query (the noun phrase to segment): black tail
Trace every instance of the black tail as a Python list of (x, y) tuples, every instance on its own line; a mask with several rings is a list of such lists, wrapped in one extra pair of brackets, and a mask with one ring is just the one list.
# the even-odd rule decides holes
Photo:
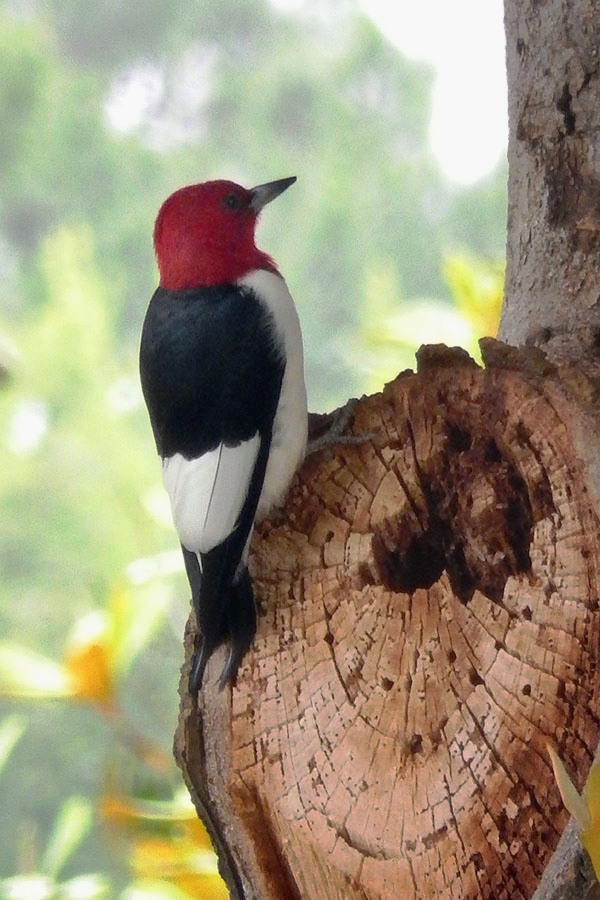
[(242, 660), (253, 640), (257, 629), (256, 609), (252, 585), (248, 569), (244, 568), (239, 580), (231, 587), (229, 601), (227, 605), (228, 633), (230, 645), (228, 659), (220, 678), (219, 684), (222, 690), (228, 682), (233, 683)]
[(256, 632), (257, 620), (252, 584), (247, 568), (243, 569), (235, 582), (231, 584), (234, 575), (228, 562), (227, 541), (202, 556), (202, 570), (197, 555), (182, 547), (186, 569), (192, 592), (192, 599), (201, 633), (200, 640), (194, 652), (189, 680), (190, 694), (196, 694), (200, 689), (206, 665), (214, 650), (224, 642), (229, 641), (230, 647), (228, 658), (218, 683), (222, 690), (228, 682), (233, 683), (242, 659), (249, 648)]
[[(252, 531), (256, 511), (263, 484), (271, 442), (271, 429), (261, 433), (260, 445), (247, 496), (235, 528), (223, 542), (201, 556), (201, 563), (195, 553), (183, 548), (186, 569), (192, 590), (192, 597), (198, 623), (202, 634), (201, 641), (194, 654), (189, 684), (190, 693), (195, 694), (200, 688), (207, 661), (215, 649), (228, 639), (230, 644), (229, 656), (219, 681), (221, 689), (229, 682), (233, 682), (240, 664), (256, 633), (256, 610), (250, 577), (246, 567), (240, 568), (247, 541)], [(278, 403), (279, 391), (274, 394), (274, 403)]]

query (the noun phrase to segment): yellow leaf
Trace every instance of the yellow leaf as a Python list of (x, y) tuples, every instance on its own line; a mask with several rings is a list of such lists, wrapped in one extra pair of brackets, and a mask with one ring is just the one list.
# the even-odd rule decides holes
[(589, 773), (585, 788), (585, 796), (591, 820), (591, 828), (600, 824), (600, 761), (596, 761), (592, 766)]
[(184, 823), (184, 830), (191, 842), (192, 842), (197, 846), (212, 850), (212, 844), (205, 827), (194, 812), (194, 816)]
[(65, 666), (73, 686), (73, 694), (76, 698), (103, 706), (110, 706), (114, 697), (114, 680), (112, 668), (112, 656), (110, 638), (106, 617), (99, 611), (95, 611), (80, 619), (75, 628), (65, 655)]
[(443, 274), (452, 294), (457, 311), (469, 321), (477, 337), (488, 336), (495, 336), (498, 327), (503, 297), (505, 267), (503, 262), (495, 262), (461, 253), (448, 256), (444, 261)]
[(600, 882), (600, 831), (598, 827), (581, 832), (581, 841), (589, 856), (593, 866), (596, 877)]
[(590, 819), (590, 826), (582, 832), (581, 839), (591, 859), (596, 876), (600, 882), (600, 762), (596, 761), (591, 767), (585, 789), (585, 796)]
[(180, 792), (170, 801), (145, 800), (106, 794), (101, 803), (102, 816), (127, 833), (130, 850), (128, 856), (134, 877), (139, 880), (163, 880), (194, 897), (201, 897), (205, 900), (226, 900), (228, 895), (218, 872), (217, 860), (205, 828), (199, 820), (187, 794)]
[(193, 805), (186, 792), (178, 791), (172, 799), (166, 800), (153, 800), (134, 798), (123, 795), (106, 793), (102, 801), (102, 812), (106, 817), (125, 822), (136, 822), (151, 825), (157, 824), (161, 826), (170, 825), (180, 827), (184, 826), (191, 836), (201, 839), (202, 845), (208, 841), (204, 827), (198, 818)]
[(139, 817), (139, 812), (136, 804), (125, 797), (121, 797), (110, 795), (105, 795), (100, 802), (100, 810), (102, 817), (111, 822), (123, 827), (137, 824)]
[(172, 883), (189, 896), (195, 898), (202, 898), (202, 900), (229, 900), (230, 895), (220, 875), (217, 872), (211, 875), (195, 875), (191, 874), (187, 875), (183, 874), (173, 879)]
[(585, 798), (580, 796), (567, 773), (562, 761), (552, 746), (548, 744), (547, 748), (549, 753), (558, 787), (565, 806), (581, 828), (581, 841), (591, 860), (597, 878), (600, 882), (600, 762), (594, 763), (590, 770), (585, 790)]
[(160, 837), (141, 838), (135, 841), (132, 849), (131, 858), (132, 867), (138, 877), (152, 877), (171, 878), (184, 875), (215, 875), (218, 871), (216, 857), (214, 851), (197, 847), (194, 842), (184, 839), (175, 839), (170, 836)]
[(65, 665), (72, 680), (74, 696), (79, 699), (105, 706), (111, 704), (114, 694), (114, 686), (111, 674), (108, 654), (105, 646), (96, 642), (91, 644), (69, 651), (65, 659)]

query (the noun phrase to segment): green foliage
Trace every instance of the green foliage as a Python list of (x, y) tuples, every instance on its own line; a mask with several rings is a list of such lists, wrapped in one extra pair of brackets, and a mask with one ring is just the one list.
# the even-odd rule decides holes
[(89, 832), (92, 821), (92, 810), (90, 801), (85, 798), (77, 797), (70, 797), (59, 813), (41, 862), (41, 870), (54, 878), (59, 876), (69, 858)]
[[(188, 594), (138, 383), (137, 348), (142, 317), (156, 280), (151, 243), (152, 222), (162, 198), (181, 184), (224, 175), (250, 184), (295, 173), (299, 182), (261, 223), (260, 242), (278, 261), (298, 302), (303, 325), (311, 409), (331, 408), (350, 395), (374, 389), (412, 362), (419, 342), (444, 340), (474, 349), (477, 336), (493, 330), (501, 293), (501, 267), (481, 260), (500, 259), (504, 249), (504, 174), (460, 192), (445, 182), (426, 148), (432, 71), (400, 57), (367, 19), (333, 0), (287, 15), (262, 0), (184, 0), (180, 3), (110, 0), (85, 5), (75, 0), (0, 0), (0, 274), (0, 433), (2, 437), (0, 549), (0, 714), (10, 713), (0, 727), (2, 782), (0, 869), (5, 897), (93, 897), (124, 892), (123, 900), (160, 896), (219, 896), (223, 886), (205, 864), (207, 836), (191, 832), (189, 813), (175, 803), (178, 778), (167, 760), (176, 716), (182, 633)], [(191, 882), (170, 881), (145, 866), (160, 853), (199, 862)], [(165, 803), (161, 845), (147, 830), (150, 800)], [(34, 831), (45, 852), (22, 850), (21, 829)], [(27, 701), (28, 725), (20, 715)]]
[(67, 673), (58, 663), (12, 641), (0, 642), (0, 696), (21, 697), (61, 698), (69, 695), (69, 689)]
[[(7, 423), (9, 451), (0, 475), (0, 491), (12, 521), (21, 524), (23, 507), (29, 505), (26, 543), (19, 528), (5, 529), (0, 535), (0, 554), (23, 591), (37, 581), (45, 593), (50, 585), (65, 596), (76, 590), (87, 604), (100, 587), (119, 577), (132, 558), (157, 547), (156, 529), (144, 507), (144, 491), (150, 489), (157, 479), (156, 463), (144, 429), (139, 391), (131, 363), (126, 377), (124, 361), (115, 350), (110, 298), (94, 261), (92, 231), (88, 227), (62, 228), (46, 238), (39, 251), (46, 301), (42, 309), (30, 311), (14, 334), (22, 358), (12, 385), (0, 399), (0, 408)], [(10, 617), (12, 608), (7, 596), (2, 607)], [(0, 593), (15, 587), (3, 583)], [(73, 571), (79, 574), (74, 585)]]
[[(106, 878), (98, 874), (83, 876), (59, 884), (57, 880), (71, 856), (89, 832), (92, 819), (92, 809), (90, 801), (86, 798), (72, 797), (65, 802), (54, 823), (49, 840), (40, 862), (39, 870), (0, 880), (0, 898), (7, 900), (68, 900), (94, 899), (107, 895), (108, 883)], [(24, 731), (25, 725), (23, 719), (17, 716), (6, 717), (0, 725), (0, 772)]]
[(13, 715), (5, 718), (0, 725), (0, 776), (5, 765), (12, 751), (23, 734), (26, 727), (26, 721), (23, 716)]
[(390, 259), (373, 260), (365, 272), (364, 291), (365, 300), (360, 313), (359, 324), (349, 349), (353, 357), (362, 359), (368, 389), (375, 391), (401, 371), (412, 367), (415, 353), (422, 343), (456, 345), (466, 348), (476, 360), (480, 360), (478, 340), (481, 336), (495, 336), (500, 315), (504, 281), (504, 264), (473, 257), (465, 252), (446, 256), (442, 268), (451, 296), (451, 304), (436, 298), (403, 299), (396, 271)]
[(189, 894), (180, 890), (173, 886), (167, 886), (161, 881), (144, 880), (136, 883), (125, 890), (121, 896), (121, 900), (188, 900)]

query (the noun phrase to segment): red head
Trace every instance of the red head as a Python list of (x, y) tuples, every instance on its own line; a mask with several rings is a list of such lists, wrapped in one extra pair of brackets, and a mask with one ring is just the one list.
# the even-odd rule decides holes
[(154, 245), (159, 268), (161, 286), (169, 290), (178, 290), (233, 282), (253, 270), (260, 268), (277, 271), (274, 261), (255, 246), (255, 227), (259, 212), (268, 203), (297, 180), (294, 176), (247, 189), (229, 181), (211, 181), (182, 188), (174, 193), (163, 203), (156, 220), (154, 231)]

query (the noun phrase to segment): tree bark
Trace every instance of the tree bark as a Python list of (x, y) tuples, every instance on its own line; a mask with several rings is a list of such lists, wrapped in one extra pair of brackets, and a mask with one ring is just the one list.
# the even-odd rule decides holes
[(600, 248), (600, 149), (597, 141), (600, 127), (600, 15), (596, 0), (505, 0), (505, 16), (509, 109), (509, 190), (506, 288), (499, 337), (511, 344), (533, 343), (545, 347), (549, 355), (565, 355), (584, 360), (597, 358), (600, 335), (600, 281), (598, 275), (598, 252)]
[(592, 390), (576, 369), (555, 370), (539, 353), (515, 351), (488, 341), (486, 370), (479, 369), (463, 352), (431, 348), (421, 353), (419, 373), (402, 375), (380, 395), (360, 401), (354, 413), (353, 434), (376, 436), (359, 444), (342, 444), (309, 457), (294, 484), (282, 517), (262, 523), (253, 542), (252, 577), (263, 607), (258, 636), (232, 691), (219, 692), (215, 683), (224, 659), (217, 657), (208, 667), (200, 712), (183, 690), (181, 724), (177, 744), (187, 778), (210, 811), (213, 828), (235, 857), (238, 896), (250, 898), (504, 898), (531, 897), (567, 819), (548, 761), (545, 742), (552, 741), (573, 773), (586, 773), (600, 733), (600, 695), (595, 677), (600, 655), (599, 585), (600, 527), (574, 436), (593, 424)]
[[(551, 856), (568, 821), (550, 767), (545, 745), (551, 740), (581, 788), (600, 737), (599, 638), (600, 483), (599, 422), (600, 374), (600, 280), (597, 276), (600, 222), (599, 85), (600, 20), (593, 0), (505, 0), (509, 86), (509, 212), (507, 284), (500, 335), (520, 350), (489, 340), (484, 343), (485, 370), (478, 367), (461, 351), (424, 348), (416, 374), (404, 373), (380, 394), (358, 402), (350, 430), (355, 439), (309, 456), (293, 484), (285, 509), (256, 529), (250, 567), (262, 611), (256, 640), (231, 691), (215, 687), (224, 657), (210, 660), (200, 701), (187, 695), (185, 666), (176, 752), (197, 807), (212, 834), (233, 899), (492, 898), (593, 898), (599, 892), (571, 825), (555, 857)], [(186, 642), (189, 662), (195, 624), (190, 620)]]
[[(600, 158), (598, 151), (600, 84), (600, 18), (595, 0), (552, 0), (524, 5), (516, 0), (505, 0), (506, 49), (509, 93), (509, 193), (506, 290), (499, 336), (510, 343), (542, 346), (549, 357), (574, 359), (585, 372), (596, 366), (600, 342), (600, 282), (597, 275), (600, 223)], [(571, 824), (535, 895), (536, 900), (556, 900), (567, 897), (580, 898), (597, 892), (595, 880), (579, 844), (576, 830)], [(600, 495), (598, 442), (590, 439), (578, 441), (579, 454), (586, 460), (587, 477), (596, 498)]]

